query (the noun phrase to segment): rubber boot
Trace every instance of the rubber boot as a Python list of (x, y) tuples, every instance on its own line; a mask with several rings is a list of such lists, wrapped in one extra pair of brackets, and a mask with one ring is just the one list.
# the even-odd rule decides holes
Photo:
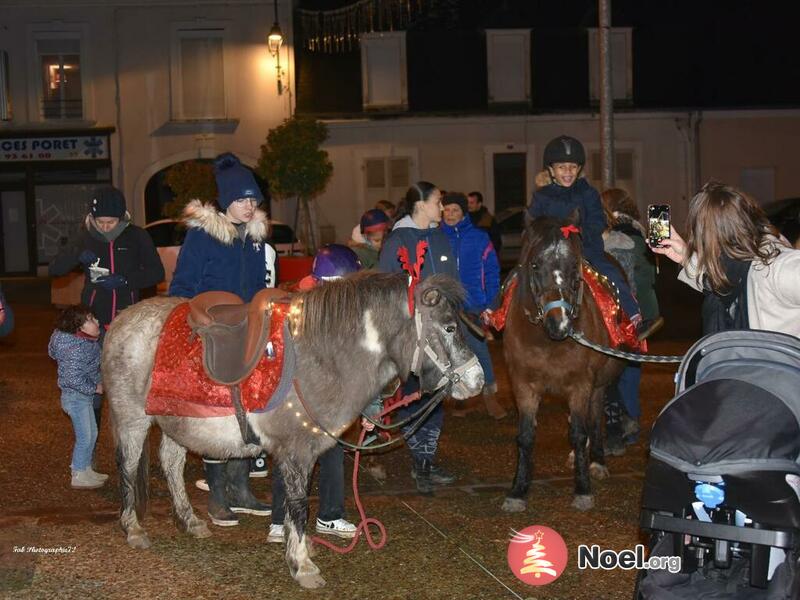
[(483, 389), (483, 397), (485, 406), (488, 414), (496, 420), (500, 420), (507, 416), (507, 412), (503, 406), (498, 401), (496, 395), (497, 387), (496, 383), (485, 385)]
[(211, 520), (215, 525), (222, 526), (234, 526), (239, 524), (237, 516), (232, 512), (228, 504), (226, 486), (227, 478), (225, 461), (209, 462), (204, 458), (204, 464), (207, 482), (209, 487), (208, 514)]
[(249, 481), (250, 459), (229, 459), (226, 466), (228, 498), (230, 510), (236, 513), (244, 513), (259, 516), (271, 516), (271, 506), (258, 501), (252, 493)]
[(431, 477), (432, 460), (428, 458), (415, 458), (414, 468), (416, 485), (418, 492), (422, 495), (430, 496), (433, 495), (434, 486)]

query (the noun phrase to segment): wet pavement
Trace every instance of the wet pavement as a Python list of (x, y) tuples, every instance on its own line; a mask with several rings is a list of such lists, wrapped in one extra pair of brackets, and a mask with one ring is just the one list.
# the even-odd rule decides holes
[[(447, 415), (439, 459), (460, 476), (455, 485), (439, 489), (433, 499), (416, 496), (407, 451), (401, 448), (373, 459), (388, 475), (382, 483), (363, 470), (360, 488), (367, 513), (385, 523), (389, 537), (386, 547), (372, 552), (364, 542), (348, 555), (337, 555), (321, 547), (314, 558), (328, 584), (319, 591), (302, 591), (289, 576), (280, 545), (265, 543), (268, 519), (242, 515), (239, 527), (212, 528), (213, 537), (198, 541), (179, 532), (172, 522), (168, 491), (157, 464), (158, 430), (151, 432), (151, 511), (143, 523), (154, 545), (145, 551), (129, 549), (118, 525), (119, 495), (108, 416), (105, 412), (98, 442), (99, 470), (112, 475), (108, 485), (97, 490), (79, 491), (69, 488), (72, 433), (68, 417), (61, 411), (54, 364), (45, 352), (56, 311), (45, 304), (16, 305), (17, 333), (0, 341), (0, 598), (223, 598), (230, 600), (254, 598), (358, 598), (363, 599), (512, 598), (629, 599), (632, 595), (635, 571), (578, 571), (574, 555), (580, 542), (621, 551), (639, 544), (638, 506), (646, 457), (646, 435), (622, 457), (609, 459), (611, 478), (595, 484), (596, 508), (583, 514), (572, 509), (572, 473), (565, 463), (568, 451), (565, 404), (547, 399), (540, 409), (536, 448), (535, 479), (526, 513), (508, 514), (499, 510), (514, 470), (516, 422), (512, 415), (497, 423), (481, 410), (461, 419)], [(570, 551), (570, 563), (559, 580), (545, 587), (531, 587), (516, 579), (505, 562), (510, 533), (534, 524), (548, 525), (562, 534)], [(642, 390), (645, 432), (672, 393), (672, 365), (645, 366)], [(192, 484), (201, 473), (200, 459), (191, 457), (186, 468), (187, 489), (196, 512), (204, 518), (205, 494)], [(509, 408), (513, 406), (498, 342), (493, 348), (501, 400)], [(689, 342), (655, 342), (654, 353), (681, 353)], [(269, 498), (269, 478), (250, 480), (260, 498)], [(350, 520), (356, 520), (357, 514), (350, 491), (346, 502)], [(345, 459), (348, 483), (354, 461)], [(317, 501), (314, 496), (309, 513), (314, 519)]]

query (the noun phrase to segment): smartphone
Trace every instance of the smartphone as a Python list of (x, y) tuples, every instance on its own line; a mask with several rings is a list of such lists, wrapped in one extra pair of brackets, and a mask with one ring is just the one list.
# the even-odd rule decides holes
[(648, 205), (648, 240), (651, 247), (662, 247), (661, 241), (670, 238), (670, 205), (665, 204), (659, 205)]

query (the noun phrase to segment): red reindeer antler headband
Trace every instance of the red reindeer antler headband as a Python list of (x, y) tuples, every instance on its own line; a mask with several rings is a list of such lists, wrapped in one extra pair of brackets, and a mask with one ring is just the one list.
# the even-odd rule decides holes
[(410, 263), (408, 250), (405, 246), (401, 246), (397, 252), (402, 268), (409, 274), (410, 278), (408, 289), (408, 305), (410, 314), (413, 316), (415, 307), (414, 300), (414, 293), (416, 286), (419, 281), (421, 269), (424, 262), (424, 255), (428, 248), (428, 241), (421, 240), (417, 243), (416, 250), (416, 262), (412, 266)]

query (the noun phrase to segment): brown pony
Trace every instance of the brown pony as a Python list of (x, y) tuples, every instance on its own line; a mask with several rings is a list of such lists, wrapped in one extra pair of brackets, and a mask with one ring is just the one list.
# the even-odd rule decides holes
[(599, 479), (607, 477), (602, 436), (604, 396), (605, 387), (621, 373), (624, 363), (579, 345), (569, 335), (573, 329), (580, 330), (592, 341), (608, 345), (609, 339), (598, 308), (590, 294), (583, 293), (581, 241), (575, 224), (562, 222), (549, 217), (539, 217), (528, 225), (525, 232), (520, 264), (517, 270), (517, 285), (509, 308), (504, 339), (504, 353), (519, 414), (517, 467), (512, 488), (501, 507), (507, 512), (524, 511), (531, 480), (537, 411), (543, 394), (566, 399), (570, 410), (569, 438), (574, 452), (575, 494), (572, 506), (580, 510), (588, 510), (594, 506), (589, 474)]

